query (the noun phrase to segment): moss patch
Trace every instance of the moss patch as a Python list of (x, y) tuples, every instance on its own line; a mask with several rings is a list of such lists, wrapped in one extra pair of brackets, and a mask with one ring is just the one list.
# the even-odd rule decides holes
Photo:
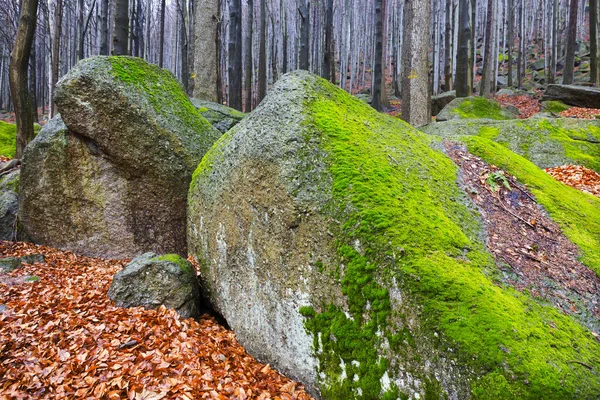
[(558, 114), (561, 112), (565, 111), (571, 107), (558, 100), (553, 100), (551, 101), (546, 101), (542, 103), (543, 107), (547, 110), (553, 113)]
[(499, 103), (489, 100), (483, 97), (473, 97), (461, 102), (459, 106), (453, 110), (454, 113), (459, 115), (462, 119), (476, 119), (483, 118), (499, 120), (511, 119), (502, 108)]
[[(490, 277), (497, 269), (477, 234), (479, 221), (459, 199), (464, 195), (456, 185), (457, 169), (447, 157), (428, 146), (429, 139), (400, 121), (377, 113), (338, 89), (320, 80), (320, 94), (307, 100), (308, 115), (329, 156), (329, 170), (333, 177), (333, 216), (343, 222), (335, 234), (343, 292), (347, 297), (349, 314), (331, 304), (315, 305), (315, 309), (303, 308), (307, 329), (314, 334), (314, 349), (320, 363), (324, 399), (385, 398), (397, 388), (383, 395), (380, 378), (391, 365), (377, 350), (387, 341), (395, 354), (409, 354), (415, 340), (413, 333), (395, 321), (402, 321), (401, 310), (392, 309), (388, 289), (395, 281), (419, 310), (422, 333), (440, 332), (439, 352), (451, 345), (458, 364), (471, 366), (481, 378), (472, 382), (472, 392), (475, 398), (553, 399), (574, 398), (595, 398), (600, 388), (599, 371), (600, 345), (588, 330), (550, 306), (541, 305), (527, 295), (506, 287), (498, 287)], [(583, 227), (575, 231), (588, 241), (597, 231), (593, 227)], [(438, 385), (433, 375), (417, 377), (428, 383), (428, 394)], [(594, 366), (591, 371), (572, 360)], [(584, 199), (573, 194), (578, 205)], [(528, 168), (528, 162), (514, 167)], [(595, 259), (591, 252), (587, 262)], [(497, 144), (497, 151), (506, 150)]]
[[(10, 158), (14, 158), (16, 151), (16, 133), (17, 129), (15, 124), (10, 124), (0, 120), (0, 155)], [(34, 131), (36, 135), (40, 131), (41, 127), (39, 124), (34, 124)]]
[(176, 254), (168, 254), (164, 255), (161, 255), (157, 257), (153, 258), (153, 260), (161, 261), (165, 261), (173, 263), (179, 266), (183, 271), (187, 273), (191, 272), (195, 272), (190, 262), (180, 256)]

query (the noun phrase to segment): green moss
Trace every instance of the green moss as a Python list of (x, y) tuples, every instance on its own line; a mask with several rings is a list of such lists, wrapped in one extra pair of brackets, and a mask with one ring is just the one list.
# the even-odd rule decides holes
[[(5, 157), (12, 158), (15, 156), (16, 148), (16, 125), (7, 123), (3, 121), (0, 121), (0, 155)], [(40, 131), (41, 127), (39, 124), (34, 124), (34, 131), (36, 135)]]
[(510, 119), (503, 110), (499, 103), (487, 99), (483, 97), (473, 97), (461, 102), (459, 106), (452, 111), (464, 119), (473, 119), (484, 118), (500, 120)]
[[(347, 298), (349, 315), (333, 304), (315, 305), (315, 313), (304, 310), (306, 328), (314, 334), (315, 353), (320, 360), (319, 371), (325, 374), (322, 384), (323, 397), (329, 399), (356, 398), (360, 388), (363, 398), (381, 398), (380, 378), (391, 365), (377, 351), (386, 339), (399, 355), (405, 355), (410, 366), (411, 341), (402, 339), (402, 324), (403, 316), (391, 307), (389, 294), (382, 284), (389, 288), (395, 281), (419, 311), (422, 334), (441, 332), (443, 342), (437, 344), (438, 351), (452, 346), (458, 365), (469, 365), (482, 376), (472, 384), (474, 398), (490, 398), (488, 393), (500, 393), (503, 398), (536, 399), (595, 398), (600, 388), (597, 366), (600, 360), (600, 345), (587, 329), (550, 306), (541, 305), (526, 294), (507, 287), (498, 287), (490, 277), (497, 268), (476, 233), (480, 227), (478, 220), (459, 200), (464, 195), (456, 185), (457, 169), (450, 159), (428, 146), (430, 139), (398, 120), (379, 114), (340, 90), (320, 80), (320, 95), (306, 99), (310, 126), (321, 136), (322, 145), (329, 155), (329, 169), (333, 179), (334, 217), (343, 222), (335, 234), (342, 279), (342, 289)], [(411, 371), (431, 385), (426, 393), (438, 392), (433, 376), (419, 376), (419, 372)], [(592, 240), (596, 230), (585, 232), (589, 227), (575, 228), (582, 237)], [(576, 360), (594, 366), (593, 372), (569, 361)], [(596, 210), (591, 203), (581, 214)]]
[(25, 281), (28, 282), (37, 282), (41, 279), (38, 276), (34, 275), (32, 276), (30, 276), (26, 277)]
[(480, 137), (465, 137), (461, 138), (468, 146), (470, 151), (483, 159), (487, 162), (495, 165), (515, 176), (521, 182), (525, 183), (535, 196), (537, 201), (546, 209), (554, 221), (558, 223), (566, 236), (583, 251), (581, 261), (600, 275), (600, 199), (567, 186), (557, 181), (530, 162), (500, 145)]
[(571, 107), (565, 104), (561, 101), (544, 101), (543, 104), (544, 108), (549, 111), (553, 113), (557, 114), (570, 108)]
[(479, 130), (479, 136), (492, 140), (494, 139), (499, 135), (500, 131), (497, 127), (489, 126), (482, 126)]
[(153, 259), (153, 260), (170, 262), (178, 265), (185, 273), (194, 272), (193, 265), (192, 267), (191, 263), (182, 257), (176, 254), (168, 254), (164, 255), (161, 255)]

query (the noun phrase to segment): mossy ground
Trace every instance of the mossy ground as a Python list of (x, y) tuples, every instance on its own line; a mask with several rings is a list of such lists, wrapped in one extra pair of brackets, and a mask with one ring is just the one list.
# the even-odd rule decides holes
[(473, 97), (460, 103), (459, 107), (456, 108), (452, 111), (464, 119), (474, 119), (483, 118), (499, 120), (510, 119), (503, 110), (499, 103), (487, 99), (483, 97)]
[(561, 112), (565, 111), (571, 107), (565, 104), (561, 101), (555, 100), (551, 100), (553, 101), (547, 101), (543, 102), (543, 107), (547, 110), (553, 113), (558, 114)]
[[(7, 123), (3, 121), (0, 121), (0, 155), (10, 158), (14, 157), (16, 150), (16, 125)], [(42, 127), (38, 124), (34, 124), (34, 129), (36, 135)]]
[[(400, 354), (415, 341), (411, 332), (390, 323), (403, 317), (391, 308), (388, 288), (394, 280), (418, 307), (423, 332), (440, 332), (444, 341), (438, 344), (441, 352), (448, 346), (455, 348), (456, 362), (473, 367), (482, 376), (470, 386), (475, 399), (595, 399), (600, 390), (600, 345), (590, 332), (569, 317), (509, 287), (500, 287), (492, 280), (496, 266), (478, 236), (479, 221), (460, 200), (463, 194), (456, 184), (458, 170), (447, 157), (428, 146), (430, 139), (401, 122), (377, 113), (342, 91), (320, 80), (319, 96), (310, 98), (306, 103), (312, 126), (329, 155), (330, 171), (333, 177), (333, 214), (343, 223), (336, 234), (339, 265), (332, 268), (341, 272), (343, 293), (347, 296), (350, 316), (338, 307), (325, 304), (300, 310), (306, 317), (306, 328), (314, 334), (315, 351), (320, 361), (320, 371), (327, 377), (322, 381), (324, 399), (399, 397), (395, 386), (383, 394), (379, 378), (390, 365), (376, 350), (386, 339), (395, 353)], [(584, 260), (595, 266), (594, 237), (599, 237), (594, 224), (571, 228), (571, 236), (577, 236), (587, 250)], [(586, 205), (587, 198), (568, 192), (574, 208), (583, 207), (577, 215), (561, 210), (565, 223), (575, 224), (595, 209), (593, 203)], [(527, 174), (533, 166), (512, 157), (515, 166), (506, 169), (511, 173), (520, 168)], [(420, 377), (431, 388), (439, 387), (433, 375)], [(550, 183), (540, 183), (540, 192)], [(492, 148), (501, 155), (502, 146)], [(590, 371), (578, 362), (593, 366)], [(343, 372), (349, 379), (340, 379)], [(346, 367), (342, 372), (340, 359)]]

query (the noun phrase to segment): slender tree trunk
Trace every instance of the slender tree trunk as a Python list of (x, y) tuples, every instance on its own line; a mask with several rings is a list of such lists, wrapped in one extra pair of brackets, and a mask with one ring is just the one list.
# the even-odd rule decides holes
[(240, 70), (242, 72), (242, 41), (241, 18), (241, 0), (231, 0), (230, 5), (230, 17), (229, 36), (228, 51), (229, 63), (228, 68), (229, 90), (229, 107), (242, 111), (242, 83)]
[(556, 79), (557, 66), (558, 52), (558, 25), (558, 0), (552, 0), (553, 5), (552, 16), (552, 37), (551, 52), (550, 71), (548, 79), (548, 84), (554, 84)]
[(431, 6), (429, 0), (406, 0), (404, 5), (402, 59), (403, 68), (402, 77), (402, 119), (416, 127), (422, 126), (430, 122), (429, 60), (430, 22)]
[(113, 37), (113, 55), (129, 55), (128, 48), (129, 15), (129, 0), (115, 0), (115, 23)]
[[(287, 11), (288, 10), (284, 9), (283, 14), (283, 32), (282, 55), (282, 73), (288, 73), (288, 43), (287, 20)], [(282, 0), (281, 5), (282, 9), (284, 6), (284, 1)]]
[(495, 56), (493, 48), (495, 44), (496, 25), (495, 17), (497, 12), (496, 7), (497, 2), (494, 0), (488, 0), (487, 8), (485, 47), (485, 55), (483, 67), (483, 74), (481, 82), (481, 95), (489, 98), (492, 94), (492, 80), (494, 79), (493, 68), (493, 64), (497, 63), (497, 59), (494, 59)]
[(335, 70), (334, 61), (333, 32), (333, 0), (326, 0), (325, 33), (325, 48), (323, 62), (323, 77), (335, 83), (334, 71), (333, 73), (331, 72)]
[[(375, 110), (380, 111), (382, 110), (382, 98), (381, 93), (383, 73), (383, 0), (375, 0), (374, 6), (375, 14), (375, 58), (373, 75), (373, 83), (372, 100), (371, 105)], [(405, 18), (405, 25), (407, 22), (407, 18)], [(426, 25), (430, 25), (428, 21)]]
[(519, 38), (518, 55), (517, 64), (517, 85), (520, 90), (522, 83), (522, 59), (523, 59), (522, 55), (524, 50), (523, 47), (523, 32), (522, 28), (524, 7), (523, 6), (523, 0), (520, 1), (519, 10), (518, 24)]
[(513, 87), (513, 56), (512, 52), (514, 41), (513, 31), (514, 27), (514, 20), (513, 22), (514, 14), (514, 0), (508, 0), (507, 13), (508, 28), (507, 31), (507, 40), (508, 44), (507, 48), (508, 58), (508, 82), (507, 80), (508, 87)]
[(452, 38), (453, 34), (452, 27), (452, 22), (451, 20), (452, 16), (453, 0), (447, 0), (446, 3), (445, 35), (444, 52), (444, 87), (446, 91), (452, 90)]
[[(29, 64), (30, 86), (30, 97), (31, 109), (33, 121), (37, 123), (39, 122), (37, 102), (37, 60), (35, 40), (35, 35), (32, 44), (30, 57)], [(0, 69), (0, 73), (2, 73), (1, 67)]]
[(187, 6), (186, 4), (187, 0), (180, 0), (181, 7), (180, 10), (181, 23), (180, 26), (180, 41), (181, 63), (181, 75), (182, 83), (186, 93), (189, 95), (189, 77), (188, 54), (188, 49), (187, 20)]
[(300, 6), (298, 10), (300, 15), (300, 43), (299, 66), (300, 69), (309, 70), (309, 65), (310, 51), (309, 47), (310, 31), (310, 0), (300, 0)]
[(10, 57), (9, 77), (11, 90), (15, 111), (15, 116), (17, 128), (16, 147), (16, 158), (21, 158), (26, 145), (34, 138), (33, 116), (32, 115), (30, 95), (28, 84), (28, 68), (30, 57), (31, 48), (34, 40), (38, 2), (37, 0), (23, 0), (22, 2), (20, 18), (14, 45)]
[(456, 85), (457, 97), (467, 97), (471, 95), (472, 89), (470, 76), (472, 75), (469, 69), (469, 63), (470, 55), (472, 52), (472, 40), (471, 29), (469, 0), (459, 0), (458, 42), (456, 72)]
[(193, 93), (194, 97), (209, 101), (215, 102), (219, 101), (218, 87), (220, 66), (219, 40), (220, 24), (220, 4), (219, 0), (203, 0), (196, 3), (196, 14), (194, 68), (195, 81)]
[(569, 20), (567, 36), (567, 41), (565, 61), (565, 66), (563, 72), (563, 84), (572, 84), (574, 77), (574, 70), (575, 52), (577, 44), (576, 42), (577, 26), (578, 0), (570, 0), (569, 15)]
[(90, 20), (93, 14), (94, 8), (97, 0), (93, 0), (92, 4), (87, 16), (85, 24), (82, 29), (82, 31), (80, 37), (79, 36), (78, 60), (80, 60), (84, 58), (84, 49), (85, 37), (87, 30), (88, 29)]
[(266, 0), (260, 0), (260, 33), (259, 54), (258, 77), (258, 102), (260, 103), (266, 94), (267, 88), (267, 65), (266, 46), (267, 42), (266, 21)]
[(598, 25), (599, 20), (598, 17), (598, 0), (589, 0), (589, 20), (590, 42), (590, 82), (596, 84), (600, 83), (600, 70), (599, 66), (598, 41), (599, 26)]
[(108, 0), (102, 0), (101, 19), (101, 36), (100, 55), (109, 55), (109, 31), (108, 12), (109, 4)]
[(245, 70), (244, 75), (244, 86), (246, 94), (245, 101), (244, 111), (249, 113), (252, 109), (252, 94), (253, 92), (252, 87), (253, 65), (253, 33), (254, 5), (253, 0), (248, 0), (248, 31), (245, 40), (245, 45), (246, 49), (244, 65)]
[[(159, 67), (163, 68), (164, 62), (164, 47), (165, 25), (165, 14), (166, 4), (165, 0), (161, 0), (160, 17), (159, 40), (159, 64), (158, 62)], [(120, 0), (115, 0), (118, 1)]]
[(60, 47), (61, 37), (62, 14), (63, 14), (62, 0), (57, 0), (55, 12), (54, 38), (52, 54), (52, 70), (51, 93), (51, 116), (54, 116), (56, 113), (56, 107), (54, 101), (54, 96), (56, 84), (58, 80), (59, 74)]

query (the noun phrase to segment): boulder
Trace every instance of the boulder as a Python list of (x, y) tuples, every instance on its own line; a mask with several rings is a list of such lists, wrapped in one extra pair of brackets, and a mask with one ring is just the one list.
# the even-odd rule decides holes
[(436, 116), (445, 106), (456, 98), (456, 90), (451, 90), (453, 91), (444, 92), (438, 95), (431, 97), (431, 108), (432, 116)]
[(188, 261), (177, 255), (173, 254), (158, 256), (153, 253), (146, 253), (135, 258), (123, 269), (115, 274), (108, 292), (108, 297), (120, 307), (133, 307), (140, 306), (150, 309), (155, 309), (162, 305), (176, 310), (182, 318), (198, 317), (201, 306), (200, 290), (194, 268)]
[(247, 352), (303, 383), (314, 396), (325, 399), (468, 398), (536, 398), (567, 397), (594, 398), (600, 388), (600, 379), (595, 371), (569, 364), (570, 359), (590, 365), (600, 356), (600, 344), (585, 326), (551, 306), (537, 303), (527, 291), (521, 292), (495, 281), (502, 273), (487, 250), (482, 224), (462, 186), (454, 163), (440, 151), (439, 139), (422, 134), (404, 122), (382, 114), (324, 80), (303, 70), (283, 75), (258, 107), (217, 142), (200, 163), (190, 186), (188, 209), (188, 244), (200, 267), (201, 284), (213, 308), (224, 317)]
[(503, 88), (496, 93), (496, 95), (504, 95), (511, 96), (515, 95), (515, 91), (511, 89)]
[(437, 121), (445, 121), (457, 119), (478, 119), (482, 118), (500, 120), (516, 118), (513, 114), (507, 111), (503, 110), (498, 102), (478, 96), (471, 96), (473, 97), (457, 98), (448, 103), (439, 113), (436, 118)]
[(93, 256), (129, 258), (146, 251), (187, 255), (185, 208), (188, 188), (192, 173), (206, 151), (220, 135), (193, 106), (172, 74), (140, 59), (131, 57), (92, 57), (81, 61), (59, 81), (56, 91), (56, 104), (61, 114), (48, 123), (24, 151), (22, 169), (19, 215), (24, 232), (34, 242)]
[(21, 267), (23, 263), (26, 264), (45, 263), (45, 259), (43, 255), (39, 254), (32, 254), (19, 257), (8, 257), (0, 258), (0, 270), (6, 271), (11, 271), (17, 269)]
[(525, 120), (497, 121), (482, 120), (478, 121), (462, 121), (458, 120), (432, 123), (418, 129), (426, 133), (447, 138), (458, 138), (462, 136), (480, 136), (495, 141), (527, 159), (542, 169), (568, 164), (583, 165), (600, 173), (600, 121), (559, 118), (544, 118), (542, 114)]
[(241, 112), (223, 105), (199, 99), (191, 98), (190, 100), (194, 106), (211, 125), (222, 133), (224, 133), (233, 127), (245, 117), (245, 114)]
[(595, 108), (600, 108), (600, 88), (569, 85), (552, 84), (547, 87), (541, 100), (559, 100), (566, 104), (580, 107)]
[(0, 176), (0, 240), (11, 240), (15, 239), (16, 229), (16, 224), (18, 209), (18, 199), (20, 175), (20, 170), (16, 169), (4, 175)]

